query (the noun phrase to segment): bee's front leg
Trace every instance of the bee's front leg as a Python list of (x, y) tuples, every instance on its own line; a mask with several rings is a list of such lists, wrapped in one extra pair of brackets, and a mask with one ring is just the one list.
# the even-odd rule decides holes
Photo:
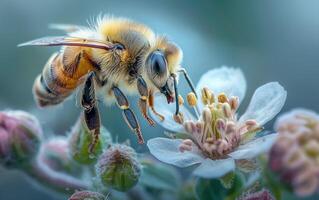
[(141, 76), (137, 78), (137, 86), (140, 96), (140, 98), (138, 104), (143, 117), (147, 120), (150, 125), (153, 126), (155, 125), (155, 123), (148, 115), (148, 109), (147, 111), (148, 104), (148, 100), (149, 94), (147, 85), (144, 79)]
[(149, 107), (150, 107), (152, 112), (157, 116), (158, 116), (161, 121), (162, 121), (166, 118), (165, 117), (157, 112), (154, 107), (154, 95), (152, 90), (151, 92), (150, 90), (148, 99)]
[(123, 111), (123, 116), (125, 120), (128, 125), (136, 134), (138, 138), (138, 142), (141, 144), (145, 143), (140, 129), (140, 126), (134, 113), (129, 107), (129, 103), (126, 97), (122, 91), (116, 86), (113, 86), (112, 89), (114, 96), (115, 96), (118, 107)]
[(89, 152), (92, 153), (96, 144), (97, 144), (100, 132), (100, 116), (96, 101), (95, 91), (94, 80), (95, 74), (96, 73), (93, 72), (89, 73), (84, 85), (82, 96), (81, 104), (84, 110), (84, 118), (87, 126), (90, 131), (93, 135), (93, 139), (91, 143), (89, 148)]

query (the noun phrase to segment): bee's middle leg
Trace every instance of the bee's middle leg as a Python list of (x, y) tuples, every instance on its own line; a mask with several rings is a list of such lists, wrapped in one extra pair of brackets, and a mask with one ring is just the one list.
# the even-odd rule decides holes
[(126, 97), (122, 91), (116, 86), (113, 86), (112, 89), (114, 95), (116, 99), (117, 104), (119, 107), (123, 112), (123, 116), (125, 120), (128, 125), (136, 134), (138, 138), (138, 142), (143, 145), (144, 141), (140, 128), (140, 126), (134, 113), (129, 107), (129, 103)]
[(143, 117), (147, 120), (150, 125), (153, 126), (155, 125), (155, 123), (148, 115), (148, 111), (147, 106), (148, 108), (148, 103), (149, 93), (147, 85), (145, 81), (142, 77), (138, 77), (137, 80), (137, 86), (140, 96), (138, 104)]
[(83, 108), (84, 116), (85, 121), (88, 128), (93, 135), (93, 139), (89, 147), (89, 152), (92, 153), (96, 144), (97, 144), (99, 138), (101, 121), (100, 123), (100, 116), (96, 101), (95, 90), (94, 82), (95, 74), (96, 73), (92, 72), (90, 73), (89, 73), (84, 85), (82, 96), (81, 104)]

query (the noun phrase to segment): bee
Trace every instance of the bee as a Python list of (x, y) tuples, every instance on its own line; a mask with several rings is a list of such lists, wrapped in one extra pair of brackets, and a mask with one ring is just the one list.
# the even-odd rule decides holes
[(103, 95), (107, 104), (115, 102), (122, 111), (125, 121), (137, 137), (140, 144), (144, 143), (139, 123), (129, 104), (126, 94), (131, 93), (139, 95), (138, 105), (143, 116), (150, 125), (154, 126), (155, 122), (148, 115), (148, 109), (162, 120), (165, 118), (154, 109), (154, 93), (161, 93), (165, 95), (168, 103), (176, 102), (176, 115), (179, 115), (179, 103), (175, 100), (178, 96), (177, 81), (179, 72), (183, 74), (192, 90), (195, 91), (192, 83), (185, 69), (181, 67), (182, 51), (176, 44), (161, 35), (157, 35), (146, 25), (124, 18), (100, 17), (93, 26), (87, 27), (72, 25), (54, 25), (53, 28), (64, 30), (67, 34), (63, 36), (45, 37), (24, 43), (17, 46), (61, 46), (60, 51), (53, 54), (45, 65), (42, 72), (35, 80), (33, 88), (33, 93), (38, 106), (43, 107), (60, 104), (78, 88), (81, 88), (81, 106), (83, 110), (83, 115), (88, 128), (95, 138), (89, 149), (93, 148), (98, 139), (100, 130), (100, 117), (96, 97), (98, 93)]

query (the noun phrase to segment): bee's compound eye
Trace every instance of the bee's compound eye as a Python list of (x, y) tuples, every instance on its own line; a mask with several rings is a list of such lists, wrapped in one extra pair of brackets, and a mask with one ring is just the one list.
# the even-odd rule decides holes
[(147, 70), (148, 75), (155, 85), (159, 88), (163, 87), (166, 83), (166, 81), (168, 77), (168, 72), (166, 59), (161, 51), (153, 51), (148, 57), (146, 62)]
[(166, 65), (166, 61), (162, 53), (158, 51), (156, 51), (152, 53), (150, 58), (151, 66), (153, 73), (156, 73), (157, 75), (161, 75), (166, 73), (167, 69)]

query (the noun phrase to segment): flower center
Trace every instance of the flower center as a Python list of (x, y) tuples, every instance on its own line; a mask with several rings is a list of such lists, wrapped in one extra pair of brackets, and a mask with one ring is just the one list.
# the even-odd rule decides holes
[(243, 138), (243, 135), (248, 132), (254, 130), (258, 127), (255, 120), (247, 120), (244, 124), (240, 124), (237, 120), (236, 112), (239, 105), (239, 98), (235, 96), (228, 98), (225, 93), (221, 93), (216, 96), (207, 88), (202, 88), (201, 99), (205, 107), (199, 112), (197, 104), (197, 97), (192, 93), (188, 94), (187, 99), (188, 104), (193, 107), (198, 117), (197, 121), (192, 120), (183, 122), (186, 131), (191, 134), (192, 140), (184, 140), (180, 148), (181, 151), (190, 150), (193, 143), (202, 151), (204, 155), (213, 159), (217, 159), (227, 157), (227, 154), (233, 151), (237, 147), (238, 147)]

